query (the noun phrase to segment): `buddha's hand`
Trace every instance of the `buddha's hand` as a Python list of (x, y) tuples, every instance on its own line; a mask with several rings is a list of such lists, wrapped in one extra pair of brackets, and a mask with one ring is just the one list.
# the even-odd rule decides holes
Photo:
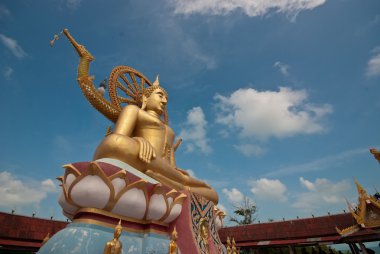
[(141, 137), (135, 137), (132, 139), (134, 139), (138, 142), (140, 147), (139, 150), (139, 159), (146, 163), (150, 163), (152, 159), (156, 158), (156, 154), (154, 149), (152, 145), (145, 139)]

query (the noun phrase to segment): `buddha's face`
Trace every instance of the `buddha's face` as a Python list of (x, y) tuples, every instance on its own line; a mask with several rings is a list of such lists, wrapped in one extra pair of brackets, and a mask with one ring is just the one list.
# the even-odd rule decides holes
[(120, 227), (121, 228), (117, 228), (114, 233), (114, 237), (118, 238), (118, 236), (119, 238), (122, 232), (122, 228)]
[(159, 88), (155, 90), (154, 90), (150, 96), (146, 99), (146, 111), (151, 110), (161, 115), (164, 111), (167, 103), (167, 98), (164, 92)]

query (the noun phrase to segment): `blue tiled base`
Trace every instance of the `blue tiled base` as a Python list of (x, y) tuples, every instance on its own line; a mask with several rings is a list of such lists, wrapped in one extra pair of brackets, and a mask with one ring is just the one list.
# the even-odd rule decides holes
[[(71, 223), (64, 229), (55, 234), (38, 252), (38, 254), (103, 254), (105, 243), (113, 239), (114, 230), (110, 228), (100, 226), (92, 224), (76, 223)], [(165, 236), (152, 233), (137, 233), (123, 232), (119, 239), (122, 244), (122, 254), (147, 254), (151, 253), (158, 254), (167, 254), (170, 240)]]

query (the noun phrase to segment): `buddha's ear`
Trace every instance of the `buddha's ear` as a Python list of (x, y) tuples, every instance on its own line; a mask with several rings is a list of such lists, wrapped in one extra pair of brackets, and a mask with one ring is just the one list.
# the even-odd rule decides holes
[(142, 104), (141, 109), (143, 109), (143, 111), (146, 107), (147, 102), (147, 98), (144, 94), (142, 97)]

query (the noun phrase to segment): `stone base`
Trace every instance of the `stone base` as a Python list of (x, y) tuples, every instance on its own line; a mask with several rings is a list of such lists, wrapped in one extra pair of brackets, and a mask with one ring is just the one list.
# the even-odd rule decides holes
[(140, 254), (168, 254), (171, 233), (175, 227), (178, 233), (177, 245), (182, 254), (225, 254), (226, 250), (219, 239), (218, 230), (222, 225), (222, 217), (213, 203), (199, 195), (186, 190), (178, 191), (161, 184), (126, 164), (110, 159), (104, 159), (93, 162), (79, 162), (65, 165), (65, 175), (59, 178), (62, 183), (62, 192), (59, 202), (63, 209), (63, 213), (74, 222), (56, 234), (40, 249), (39, 254), (53, 253), (58, 254), (68, 253), (81, 254), (102, 254), (106, 243), (114, 238), (114, 229), (120, 220), (123, 232), (119, 239), (123, 245), (121, 253)]

